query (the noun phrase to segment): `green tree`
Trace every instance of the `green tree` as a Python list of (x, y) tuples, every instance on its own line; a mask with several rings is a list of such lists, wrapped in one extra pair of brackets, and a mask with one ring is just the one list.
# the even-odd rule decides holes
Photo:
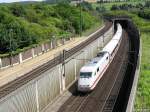
[(10, 6), (10, 11), (13, 13), (11, 14), (15, 14), (14, 15), (19, 17), (20, 16), (24, 16), (26, 12), (25, 11), (25, 7), (23, 5), (15, 3), (16, 4), (14, 4)]

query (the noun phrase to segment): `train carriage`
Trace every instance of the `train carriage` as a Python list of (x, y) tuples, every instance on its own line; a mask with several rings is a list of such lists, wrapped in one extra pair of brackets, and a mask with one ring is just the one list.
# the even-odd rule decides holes
[(78, 91), (85, 92), (93, 90), (103, 75), (107, 69), (113, 58), (116, 52), (119, 47), (122, 35), (122, 30), (123, 32), (121, 25), (119, 24), (117, 24), (117, 30), (115, 34), (108, 44), (102, 49), (103, 50), (99, 52), (95, 58), (94, 58), (86, 64), (80, 69), (80, 74), (78, 82)]

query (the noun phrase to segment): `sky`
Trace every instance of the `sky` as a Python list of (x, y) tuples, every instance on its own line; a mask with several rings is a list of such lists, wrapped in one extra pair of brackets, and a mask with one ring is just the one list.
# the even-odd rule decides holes
[(44, 1), (42, 0), (0, 0), (0, 3), (8, 3), (15, 2), (28, 1)]

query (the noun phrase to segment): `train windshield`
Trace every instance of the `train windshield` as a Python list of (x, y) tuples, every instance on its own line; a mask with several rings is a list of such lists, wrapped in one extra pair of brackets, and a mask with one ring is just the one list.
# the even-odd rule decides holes
[(81, 72), (80, 75), (81, 78), (88, 78), (92, 76), (92, 72)]

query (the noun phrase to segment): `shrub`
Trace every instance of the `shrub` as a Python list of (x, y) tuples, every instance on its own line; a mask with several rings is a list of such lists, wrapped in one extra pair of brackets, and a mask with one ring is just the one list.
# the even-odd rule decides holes
[[(0, 10), (0, 53), (7, 53), (11, 51), (17, 51), (17, 49), (22, 49), (26, 47), (31, 46), (34, 44), (37, 44), (47, 40), (51, 40), (52, 36), (58, 37), (57, 36), (65, 38), (64, 34), (65, 35), (70, 35), (75, 33), (78, 34), (80, 33), (80, 22), (82, 19), (82, 29), (83, 31), (89, 28), (93, 25), (95, 21), (99, 21), (95, 18), (97, 17), (92, 16), (89, 12), (82, 9), (82, 17), (81, 19), (80, 12), (80, 8), (78, 7), (72, 6), (68, 4), (61, 3), (53, 5), (48, 4), (43, 2), (44, 3), (36, 3), (22, 4), (16, 3), (4, 5), (0, 5), (0, 9), (4, 9), (5, 10)], [(89, 4), (85, 3), (84, 5), (90, 10), (91, 8)]]

